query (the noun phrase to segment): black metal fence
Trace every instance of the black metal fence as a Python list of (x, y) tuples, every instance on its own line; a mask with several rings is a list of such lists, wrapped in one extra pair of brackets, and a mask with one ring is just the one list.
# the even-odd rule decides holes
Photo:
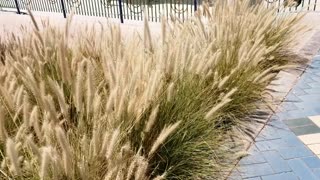
[[(19, 14), (27, 9), (27, 7), (34, 11), (62, 13), (65, 17), (74, 9), (77, 15), (96, 16), (120, 19), (122, 23), (127, 19), (134, 20), (142, 20), (145, 12), (148, 16), (150, 21), (160, 21), (163, 15), (167, 17), (171, 15), (171, 14), (179, 18), (183, 21), (193, 16), (199, 5), (204, 1), (214, 2), (216, 0), (0, 0), (0, 7), (7, 8), (15, 8)], [(301, 4), (296, 7), (281, 9), (281, 11), (320, 11), (320, 5), (317, 5), (319, 0), (301, 0)], [(250, 2), (257, 2), (262, 1), (269, 7), (274, 6), (278, 7), (280, 13), (280, 9), (287, 0), (253, 0)]]
[[(292, 12), (309, 11), (320, 11), (320, 0), (295, 0), (297, 4), (290, 7), (285, 8), (282, 6), (290, 1), (287, 0), (264, 0), (265, 4), (266, 2), (267, 7), (277, 7), (279, 12)], [(294, 2), (293, 0), (292, 2)]]
[(144, 16), (144, 11), (148, 16), (150, 21), (159, 21), (163, 15), (168, 17), (171, 14), (181, 19), (181, 20), (185, 20), (192, 16), (202, 2), (202, 0), (0, 0), (0, 7), (7, 8), (13, 8), (17, 9), (17, 12), (25, 11), (28, 7), (34, 11), (62, 13), (64, 17), (72, 11), (72, 9), (75, 9), (75, 14), (91, 16), (96, 16), (120, 19), (122, 23), (125, 19), (136, 20), (142, 20)]

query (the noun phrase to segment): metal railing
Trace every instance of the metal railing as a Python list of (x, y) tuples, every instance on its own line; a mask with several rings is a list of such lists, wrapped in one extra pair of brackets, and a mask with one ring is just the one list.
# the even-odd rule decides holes
[(75, 14), (81, 15), (92, 16), (96, 16), (121, 19), (119, 20), (123, 23), (125, 19), (135, 20), (142, 20), (144, 16), (144, 13), (146, 13), (150, 21), (160, 21), (163, 15), (169, 17), (171, 14), (177, 17), (183, 21), (191, 17), (197, 9), (198, 5), (202, 4), (202, 0), (0, 0), (0, 7), (7, 8), (13, 8), (17, 9), (17, 13), (24, 11), (28, 8), (34, 11), (62, 13), (64, 17), (72, 11), (72, 9), (75, 9)]
[[(183, 21), (193, 16), (198, 7), (203, 1), (209, 2), (213, 2), (216, 0), (0, 0), (0, 7), (7, 8), (15, 8), (19, 14), (27, 9), (27, 7), (34, 11), (62, 13), (64, 17), (74, 9), (77, 15), (96, 16), (120, 19), (122, 23), (126, 20), (143, 20), (145, 12), (146, 13), (149, 21), (153, 21), (157, 22), (160, 21), (162, 16), (168, 17), (172, 15)], [(281, 12), (306, 11), (320, 11), (320, 5), (318, 5), (320, 0), (300, 0), (300, 6), (281, 9), (287, 0), (252, 0), (251, 3), (264, 2), (267, 7), (276, 6)]]
[(264, 0), (265, 4), (266, 2), (267, 7), (277, 7), (279, 12), (281, 11), (284, 12), (290, 12), (309, 11), (320, 11), (320, 0), (293, 0), (292, 2), (297, 4), (292, 4), (292, 6), (284, 8), (283, 9), (283, 5), (289, 5), (289, 0)]

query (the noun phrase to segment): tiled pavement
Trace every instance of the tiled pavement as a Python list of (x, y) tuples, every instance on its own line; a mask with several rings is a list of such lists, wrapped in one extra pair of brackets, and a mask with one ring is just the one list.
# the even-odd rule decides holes
[(249, 148), (249, 155), (241, 160), (238, 166), (229, 179), (240, 180), (240, 179), (251, 180), (320, 180), (320, 103), (320, 52), (319, 55), (315, 56), (312, 61), (310, 66), (302, 76), (286, 98), (286, 100), (281, 106), (282, 111), (274, 115), (267, 126), (263, 129), (257, 138), (255, 143)]

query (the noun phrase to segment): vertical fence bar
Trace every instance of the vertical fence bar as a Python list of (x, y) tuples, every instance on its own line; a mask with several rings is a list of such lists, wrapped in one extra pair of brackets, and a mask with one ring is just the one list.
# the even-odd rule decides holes
[(316, 11), (317, 4), (317, 0), (315, 0), (314, 5), (314, 11)]
[(197, 5), (197, 0), (194, 0), (194, 11), (197, 11), (197, 7), (198, 3)]
[(15, 0), (15, 4), (17, 9), (17, 13), (20, 14), (21, 14), (19, 6), (18, 0)]
[(61, 6), (64, 18), (66, 18), (66, 12), (65, 7), (64, 0), (61, 0)]
[(122, 0), (118, 0), (119, 2), (119, 14), (121, 23), (124, 23), (123, 15), (122, 4)]

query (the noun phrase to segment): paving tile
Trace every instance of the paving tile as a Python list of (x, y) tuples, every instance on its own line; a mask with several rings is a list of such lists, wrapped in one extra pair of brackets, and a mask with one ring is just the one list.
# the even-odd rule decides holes
[(294, 88), (292, 91), (292, 93), (298, 96), (304, 95), (308, 94), (306, 91), (300, 88)]
[(306, 77), (305, 79), (302, 79), (304, 82), (309, 84), (310, 83), (316, 83), (316, 81), (310, 77)]
[(284, 102), (283, 104), (282, 102), (281, 109), (282, 109), (286, 111), (297, 110), (298, 110), (298, 107), (292, 102)]
[(289, 144), (283, 139), (275, 139), (275, 140), (259, 141), (255, 143), (257, 147), (260, 151), (264, 151), (277, 150), (277, 149), (294, 147)]
[(320, 87), (320, 83), (309, 83), (308, 86), (310, 86), (312, 88), (319, 88)]
[(302, 102), (302, 101), (299, 97), (292, 93), (290, 93), (285, 99), (286, 101), (295, 102)]
[(302, 126), (313, 125), (314, 123), (308, 118), (301, 118), (297, 119), (291, 119), (283, 121), (286, 123), (284, 124), (286, 124), (290, 127), (297, 127)]
[(320, 107), (318, 106), (313, 105), (316, 104), (320, 101), (316, 100), (314, 101), (307, 101), (296, 103), (295, 104), (298, 108), (297, 112), (298, 111), (313, 112), (317, 112), (316, 116), (317, 115), (320, 114)]
[(320, 143), (320, 133), (314, 133), (316, 134), (311, 134), (298, 136), (298, 137), (303, 143), (308, 145), (311, 144), (316, 144)]
[(320, 116), (309, 116), (308, 118), (319, 127), (320, 127)]
[(291, 148), (279, 149), (278, 151), (283, 158), (286, 159), (299, 158), (312, 156), (314, 155), (308, 148), (304, 147), (293, 147), (295, 148)]
[(291, 171), (291, 170), (287, 163), (280, 155), (277, 151), (267, 151), (262, 153), (264, 157), (270, 165), (274, 171), (276, 173), (287, 172)]
[(235, 169), (235, 170), (232, 171), (232, 173), (228, 178), (228, 180), (242, 180), (242, 178), (239, 172)]
[(254, 164), (265, 163), (266, 161), (263, 155), (261, 154), (263, 153), (258, 152), (256, 153), (250, 154), (247, 156), (241, 159), (242, 160), (238, 163), (241, 165), (247, 165)]
[(320, 179), (320, 168), (316, 169), (313, 169), (313, 173)]
[(310, 94), (320, 94), (320, 87), (316, 87), (318, 88), (307, 89), (306, 88), (305, 93)]
[(297, 176), (292, 172), (287, 172), (283, 173), (277, 174), (266, 176), (262, 176), (262, 180), (299, 180)]
[(310, 157), (302, 158), (302, 159), (306, 165), (310, 168), (319, 168), (320, 170), (320, 160), (317, 156), (314, 156)]
[(289, 147), (303, 147), (305, 146), (303, 142), (301, 142), (301, 141), (297, 136), (293, 135), (290, 136), (289, 134), (288, 136), (286, 136), (282, 138), (286, 143)]
[(302, 180), (318, 180), (317, 176), (316, 176), (310, 168), (308, 168), (306, 164), (300, 159), (291, 159), (293, 160), (289, 160), (288, 163), (291, 168), (295, 174), (296, 175)]
[(252, 144), (249, 149), (248, 152), (249, 154), (253, 154), (257, 152), (260, 152), (258, 148), (257, 148), (255, 144)]
[(279, 120), (281, 119), (277, 116), (273, 116), (270, 120), (268, 125), (269, 125), (277, 129), (279, 134), (279, 130), (284, 131), (285, 131), (289, 130), (289, 132), (291, 132), (288, 127), (282, 120)]
[(300, 78), (299, 81), (294, 88), (295, 90), (295, 88), (308, 89), (313, 88), (307, 84), (309, 83), (304, 82), (303, 79)]
[(286, 110), (285, 112), (280, 112), (275, 115), (277, 119), (282, 121), (283, 120), (287, 120), (289, 118), (289, 114)]
[[(303, 95), (298, 97), (303, 101), (316, 101), (320, 100), (320, 94), (311, 94), (313, 95), (307, 94), (309, 95)], [(320, 88), (320, 83), (319, 86)]]
[(242, 178), (247, 178), (263, 176), (274, 174), (274, 172), (271, 167), (268, 163), (262, 163), (262, 164), (244, 165), (239, 167), (238, 170)]
[(308, 134), (320, 133), (320, 128), (318, 126), (314, 125), (307, 125), (309, 126), (304, 126), (292, 128), (290, 129), (298, 136)]
[(261, 180), (261, 178), (259, 177), (256, 177), (252, 178), (246, 178), (243, 180)]
[(286, 130), (288, 129), (278, 129), (277, 133), (279, 133), (277, 134), (283, 138), (285, 138), (296, 137), (296, 136), (290, 129)]
[(310, 144), (312, 145), (307, 145), (308, 147), (312, 152), (316, 154), (320, 154), (320, 144)]
[(278, 128), (270, 126), (266, 126), (261, 132), (255, 140), (256, 141), (262, 141), (267, 140), (278, 139), (282, 137), (278, 134)]
[[(320, 113), (312, 109), (305, 109), (303, 110), (299, 110), (291, 111), (287, 112), (286, 117), (287, 119), (291, 119), (304, 118), (308, 116), (312, 116), (317, 115)], [(316, 102), (320, 102), (320, 100), (318, 101)]]

